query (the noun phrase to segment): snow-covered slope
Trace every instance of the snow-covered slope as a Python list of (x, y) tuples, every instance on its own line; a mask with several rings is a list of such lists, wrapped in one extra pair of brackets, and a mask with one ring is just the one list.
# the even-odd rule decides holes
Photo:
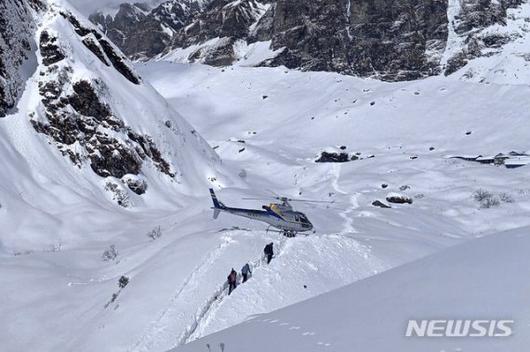
[(39, 45), (37, 52), (38, 66), (34, 67), (18, 106), (18, 112), (8, 116), (1, 121), (3, 168), (0, 185), (3, 190), (1, 217), (4, 231), (1, 240), (4, 246), (18, 251), (50, 246), (60, 243), (76, 245), (88, 235), (77, 231), (86, 225), (83, 217), (64, 217), (64, 209), (100, 208), (102, 220), (108, 211), (114, 212), (114, 204), (118, 203), (124, 207), (179, 207), (179, 199), (185, 194), (191, 195), (206, 186), (218, 162), (217, 156), (187, 122), (148, 84), (142, 81), (114, 47), (87, 23), (82, 23), (72, 10), (60, 2), (49, 2), (48, 8), (35, 14), (37, 25), (34, 38)]
[[(242, 324), (209, 336), (173, 351), (229, 351), (233, 352), (300, 351), (352, 351), (356, 350), (377, 352), (398, 351), (423, 352), (427, 351), (510, 352), (525, 352), (530, 342), (530, 310), (527, 303), (530, 284), (527, 279), (530, 274), (530, 240), (529, 227), (493, 235), (452, 248), (441, 253), (409, 264), (329, 293), (271, 313), (256, 316)], [(463, 320), (487, 319), (494, 320), (514, 320), (512, 337), (405, 337), (409, 319), (420, 320), (426, 319)]]
[[(239, 323), (253, 315), (265, 313), (308, 299), (472, 238), (529, 225), (530, 196), (527, 167), (507, 168), (501, 162), (525, 163), (528, 158), (529, 87), (511, 82), (484, 84), (437, 77), (417, 82), (387, 83), (327, 73), (307, 73), (278, 68), (213, 68), (201, 65), (181, 65), (159, 62), (132, 66), (113, 45), (66, 4), (56, 1), (36, 16), (37, 65), (17, 106), (18, 112), (0, 120), (0, 242), (0, 318), (2, 351), (164, 351)], [(295, 203), (315, 225), (315, 233), (290, 239), (265, 231), (265, 225), (223, 214), (217, 221), (212, 220), (208, 187), (214, 187), (225, 204), (258, 208), (270, 200), (244, 202), (241, 197), (270, 195), (268, 188), (281, 195), (335, 201), (328, 208)], [(225, 282), (230, 268), (240, 269), (248, 261), (255, 275), (228, 297)], [(346, 153), (346, 163), (317, 163), (323, 152)], [(274, 241), (277, 255), (269, 266), (262, 262), (263, 246)], [(199, 136), (203, 135), (220, 157), (219, 159)]]
[[(137, 67), (174, 106), (181, 106), (182, 115), (193, 122), (222, 158), (225, 166), (239, 171), (250, 189), (244, 194), (265, 195), (270, 187), (279, 193), (313, 199), (329, 199), (337, 202), (327, 210), (298, 204), (316, 226), (317, 234), (287, 242), (272, 266), (259, 268), (252, 280), (229, 297), (215, 299), (219, 292), (215, 289), (198, 309), (188, 335), (193, 339), (232, 325), (254, 314), (264, 313), (380, 271), (420, 257), (462, 240), (528, 225), (529, 193), (526, 183), (527, 167), (509, 169), (451, 157), (491, 156), (512, 151), (527, 152), (526, 134), (530, 130), (525, 97), (530, 91), (519, 86), (469, 83), (441, 77), (421, 81), (391, 84), (326, 73), (305, 73), (281, 69), (228, 68), (218, 69), (206, 66), (151, 63)], [(314, 163), (322, 151), (345, 152), (360, 159), (345, 163)], [(382, 209), (371, 205), (376, 199), (387, 204), (386, 198), (395, 193), (412, 198), (412, 205), (392, 205), (393, 209)], [(239, 200), (242, 190), (228, 188), (219, 195), (228, 204), (259, 206), (260, 202), (244, 203)], [(241, 225), (253, 229), (260, 226), (237, 218), (221, 216), (220, 226)], [(244, 265), (244, 257), (222, 269)], [(490, 204), (479, 195), (483, 189)], [(259, 241), (262, 245), (267, 242), (258, 235)], [(157, 341), (168, 338), (164, 333)]]
[[(520, 84), (525, 85), (529, 83), (530, 49), (530, 3), (526, 1), (521, 6), (507, 11), (507, 17), (505, 25), (495, 24), (475, 33), (474, 36), (483, 42), (490, 43), (485, 47), (481, 47), (479, 53), (475, 53), (476, 57), (472, 57), (466, 61), (467, 64), (454, 75), (473, 82), (512, 84)], [(453, 44), (452, 49), (459, 46)], [(461, 40), (465, 40), (464, 36)]]

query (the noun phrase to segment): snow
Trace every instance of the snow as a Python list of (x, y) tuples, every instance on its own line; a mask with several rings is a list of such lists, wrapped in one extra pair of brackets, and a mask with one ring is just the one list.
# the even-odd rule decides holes
[[(256, 66), (268, 59), (272, 59), (281, 53), (285, 49), (271, 50), (271, 41), (254, 42), (250, 44), (243, 40), (238, 40), (233, 44), (233, 48), (235, 60), (234, 66)], [(178, 63), (190, 63), (190, 57), (194, 57), (194, 62), (200, 63), (204, 63), (209, 53), (216, 50), (220, 47), (225, 46), (231, 39), (227, 37), (221, 38), (217, 37), (198, 44), (191, 45), (184, 48), (178, 48), (160, 56), (155, 60), (166, 62), (166, 61)], [(195, 57), (195, 53), (201, 51), (200, 57)]]
[[(526, 170), (509, 170), (445, 158), (452, 154), (458, 155), (528, 149), (525, 136), (529, 126), (526, 117), (519, 114), (521, 106), (526, 104), (520, 87), (482, 85), (438, 77), (422, 81), (389, 84), (326, 73), (306, 73), (279, 68), (261, 69), (238, 67), (219, 69), (197, 65), (182, 65), (160, 62), (137, 66), (160, 92), (209, 140), (228, 167), (246, 171), (246, 182), (253, 182), (256, 195), (263, 195), (269, 187), (282, 194), (295, 195), (300, 191), (305, 198), (321, 199), (331, 197), (339, 204), (325, 210), (303, 207), (320, 234), (337, 234), (352, 238), (371, 249), (364, 265), (369, 275), (430, 253), (461, 240), (530, 224), (526, 218), (528, 199), (524, 195)], [(298, 269), (301, 263), (307, 263), (343, 283), (355, 278), (343, 279), (327, 254), (324, 262), (307, 255), (310, 248), (289, 253), (296, 258), (297, 266), (278, 264), (284, 269), (247, 284), (229, 298), (213, 306), (212, 312), (202, 319), (191, 337), (205, 336), (254, 314), (263, 313), (302, 299), (303, 283), (309, 282), (308, 287), (319, 286), (322, 277), (305, 278), (303, 274), (310, 269)], [(517, 195), (518, 201), (491, 210), (479, 209), (472, 195), (479, 187)], [(389, 192), (381, 188), (382, 183), (390, 184), (393, 192), (406, 184), (412, 188), (403, 192), (414, 199), (414, 205), (397, 206), (391, 210), (377, 210), (369, 205), (376, 199), (384, 200)], [(348, 153), (360, 152), (363, 159), (345, 164), (317, 165), (312, 162), (319, 151), (346, 145)], [(311, 294), (323, 293), (334, 284), (332, 280)], [(267, 295), (271, 291), (281, 292), (281, 298)], [(253, 225), (235, 219), (227, 219), (232, 223)], [(506, 98), (490, 101), (491, 97), (499, 94)], [(336, 253), (326, 246), (320, 253)], [(240, 203), (235, 196), (226, 204)], [(321, 238), (313, 246), (325, 246)], [(522, 126), (519, 132), (508, 126)]]
[(189, 57), (200, 50), (201, 51), (201, 55), (198, 62), (203, 62), (208, 53), (226, 44), (230, 39), (226, 37), (222, 38), (217, 37), (206, 41), (203, 43), (191, 45), (185, 48), (178, 48), (166, 54), (161, 55), (160, 59), (164, 61), (172, 61), (186, 63), (184, 62), (189, 62)]
[(101, 11), (105, 14), (111, 14), (119, 10), (119, 5), (126, 2), (131, 3), (147, 3), (151, 7), (155, 7), (165, 1), (163, 0), (94, 0), (90, 1), (82, 0), (70, 0), (69, 2), (76, 8), (84, 15), (88, 17), (91, 14), (97, 11)]
[(458, 19), (459, 14), (462, 8), (461, 0), (448, 0), (448, 9), (447, 13), (448, 25), (448, 35), (446, 47), (441, 59), (439, 63), (443, 66), (447, 65), (448, 60), (452, 58), (456, 54), (463, 50), (462, 49), (464, 38), (458, 35), (455, 30), (457, 25)]
[(237, 40), (234, 45), (234, 49), (236, 60), (235, 65), (240, 66), (256, 66), (265, 61), (273, 58), (280, 54), (284, 49), (282, 48), (275, 50), (271, 50), (271, 41), (256, 42), (249, 44), (243, 40)]
[[(346, 351), (355, 350), (380, 352), (387, 351), (465, 351), (474, 352), (501, 351), (524, 352), (530, 342), (530, 323), (526, 292), (530, 289), (527, 278), (530, 273), (530, 260), (527, 254), (530, 249), (529, 228), (523, 228), (469, 242), (416, 262), (411, 263), (348, 286), (272, 313), (256, 316), (240, 325), (209, 336), (173, 351), (206, 351), (208, 345), (216, 352), (223, 343), (225, 351), (308, 351)], [(433, 338), (405, 337), (406, 327), (409, 319), (470, 319), (514, 320), (514, 334), (510, 337), (487, 337)]]
[[(56, 32), (77, 78), (98, 78), (106, 86), (104, 98), (120, 118), (139, 132), (151, 134), (167, 158), (179, 168), (178, 182), (173, 182), (146, 163), (142, 176), (150, 185), (145, 196), (131, 195), (132, 207), (125, 209), (110, 200), (103, 181), (86, 166), (77, 168), (31, 126), (27, 114), (40, 114), (37, 82), (39, 69), (28, 82), (16, 113), (0, 120), (0, 297), (2, 351), (164, 351), (248, 320), (356, 282), (357, 284), (273, 314), (267, 323), (258, 320), (211, 337), (210, 344), (216, 348), (220, 342), (246, 352), (265, 345), (260, 339), (273, 336), (299, 349), (351, 350), (352, 339), (360, 335), (359, 350), (375, 351), (385, 339), (369, 339), (399, 324), (392, 342), (399, 346), (406, 318), (441, 313), (488, 313), (486, 307), (500, 306), (494, 295), (505, 294), (513, 303), (498, 311), (522, 320), (527, 305), (514, 292), (525, 292), (528, 243), (523, 235), (530, 224), (530, 191), (527, 166), (511, 169), (446, 158), (450, 155), (493, 155), (528, 151), (530, 88), (516, 81), (483, 83), (440, 77), (411, 82), (388, 83), (333, 74), (238, 66), (223, 68), (165, 62), (138, 63), (143, 84), (136, 86), (94, 58), (65, 20), (48, 12), (38, 27)], [(258, 209), (271, 201), (242, 201), (242, 197), (270, 196), (268, 189), (285, 196), (335, 201), (327, 207), (296, 203), (296, 209), (305, 212), (317, 232), (291, 239), (270, 232), (261, 224), (224, 214), (214, 222), (207, 187), (214, 187), (224, 204)], [(228, 296), (224, 287), (230, 268), (240, 269), (248, 261), (253, 268), (253, 277)], [(323, 150), (340, 150), (341, 145), (350, 154), (360, 153), (359, 160), (341, 164), (313, 162)], [(514, 202), (502, 202), (486, 210), (473, 197), (479, 188), (498, 196), (508, 194)], [(414, 203), (381, 209), (370, 204), (396, 191), (414, 199)], [(480, 236), (486, 238), (393, 271), (388, 270)], [(479, 304), (463, 309), (473, 287), (484, 287)], [(263, 246), (274, 241), (276, 256), (269, 266), (262, 260)], [(114, 302), (109, 303), (122, 274), (131, 279)], [(119, 253), (115, 260), (103, 261), (101, 255), (113, 244)], [(145, 235), (159, 225), (163, 236), (154, 240)], [(446, 295), (461, 304), (431, 304)], [(206, 340), (184, 348), (206, 350)], [(254, 46), (256, 58), (263, 56), (264, 43)], [(455, 285), (440, 285), (454, 275)], [(435, 345), (438, 350), (460, 347)], [(256, 337), (255, 329), (268, 332)], [(420, 349), (420, 341), (409, 350)], [(169, 119), (174, 129), (165, 127)], [(216, 156), (205, 141), (215, 148)]]
[[(530, 79), (529, 71), (530, 25), (530, 2), (525, 1), (519, 7), (507, 10), (507, 22), (505, 26), (496, 24), (485, 29), (479, 33), (483, 37), (489, 34), (501, 35), (505, 35), (511, 38), (507, 44), (503, 45), (501, 49), (485, 50), (486, 55), (472, 60), (462, 69), (452, 76), (459, 79), (463, 79), (475, 82), (490, 83), (494, 83), (506, 85), (527, 85)], [(450, 37), (457, 41), (454, 44), (448, 45), (448, 48), (455, 48), (459, 45), (457, 40), (452, 36), (450, 30)]]
[[(102, 234), (124, 215), (105, 200), (106, 194), (102, 186), (103, 180), (95, 175), (87, 164), (80, 169), (74, 167), (54, 146), (49, 144), (47, 137), (36, 133), (27, 117), (40, 118), (42, 110), (37, 92), (38, 70), (27, 82), (25, 91), (19, 103), (19, 112), (3, 120), (0, 129), (2, 140), (2, 165), (1, 186), (4, 191), (1, 202), (3, 227), (1, 240), (4, 247), (16, 252), (52, 247), (59, 243), (76, 246), (86, 242), (86, 238), (101, 239), (101, 236), (87, 237), (87, 233)], [(135, 130), (152, 135), (162, 151), (181, 170), (176, 182), (160, 176), (149, 164), (144, 167), (144, 175), (150, 182), (151, 192), (142, 199), (137, 199), (138, 203), (176, 209), (181, 206), (179, 199), (193, 192), (194, 184), (206, 187), (208, 178), (214, 174), (218, 159), (201, 137), (192, 133), (193, 128), (181, 118), (149, 84), (133, 85), (117, 72), (98, 61), (82, 44), (69, 23), (54, 10), (38, 21), (42, 22), (36, 35), (36, 39), (45, 27), (51, 33), (59, 34), (59, 44), (70, 54), (65, 61), (71, 65), (73, 79), (97, 79), (102, 83), (103, 93), (115, 114)], [(84, 212), (100, 218), (90, 229), (85, 228)], [(172, 130), (165, 126), (165, 121), (172, 121)], [(71, 217), (64, 217), (69, 211), (73, 212)], [(60, 7), (65, 4), (56, 2)]]

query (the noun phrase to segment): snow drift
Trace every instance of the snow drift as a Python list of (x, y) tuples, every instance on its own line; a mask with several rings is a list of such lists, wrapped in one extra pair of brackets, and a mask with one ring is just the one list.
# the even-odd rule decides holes
[[(194, 351), (263, 351), (351, 351), (355, 350), (379, 352), (392, 351), (424, 352), (429, 350), (483, 352), (487, 351), (524, 352), (530, 342), (529, 314), (527, 293), (530, 289), (527, 278), (530, 273), (530, 260), (527, 254), (530, 249), (529, 227), (482, 238), (358, 282), (335, 291), (274, 312), (253, 317), (242, 324), (209, 336), (173, 351), (177, 352)], [(405, 337), (408, 319), (422, 320), (427, 319), (467, 319), (514, 320), (512, 337)]]

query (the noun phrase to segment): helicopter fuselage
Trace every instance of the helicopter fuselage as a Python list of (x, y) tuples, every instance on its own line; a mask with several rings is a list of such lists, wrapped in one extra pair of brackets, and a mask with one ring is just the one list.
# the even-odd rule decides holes
[(214, 205), (214, 218), (217, 218), (219, 212), (224, 212), (262, 222), (266, 223), (275, 228), (288, 233), (294, 233), (311, 231), (314, 227), (307, 218), (307, 216), (301, 212), (295, 211), (287, 204), (272, 204), (268, 206), (264, 205), (263, 210), (228, 207), (218, 201), (216, 196), (212, 189), (210, 191)]

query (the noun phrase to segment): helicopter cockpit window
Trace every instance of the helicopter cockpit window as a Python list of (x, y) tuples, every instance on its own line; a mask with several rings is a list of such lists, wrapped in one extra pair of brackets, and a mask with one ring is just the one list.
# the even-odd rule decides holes
[(300, 222), (301, 220), (300, 216), (296, 215), (295, 216), (295, 220), (296, 222)]
[(300, 218), (302, 223), (309, 223), (308, 219), (306, 217), (302, 216)]

